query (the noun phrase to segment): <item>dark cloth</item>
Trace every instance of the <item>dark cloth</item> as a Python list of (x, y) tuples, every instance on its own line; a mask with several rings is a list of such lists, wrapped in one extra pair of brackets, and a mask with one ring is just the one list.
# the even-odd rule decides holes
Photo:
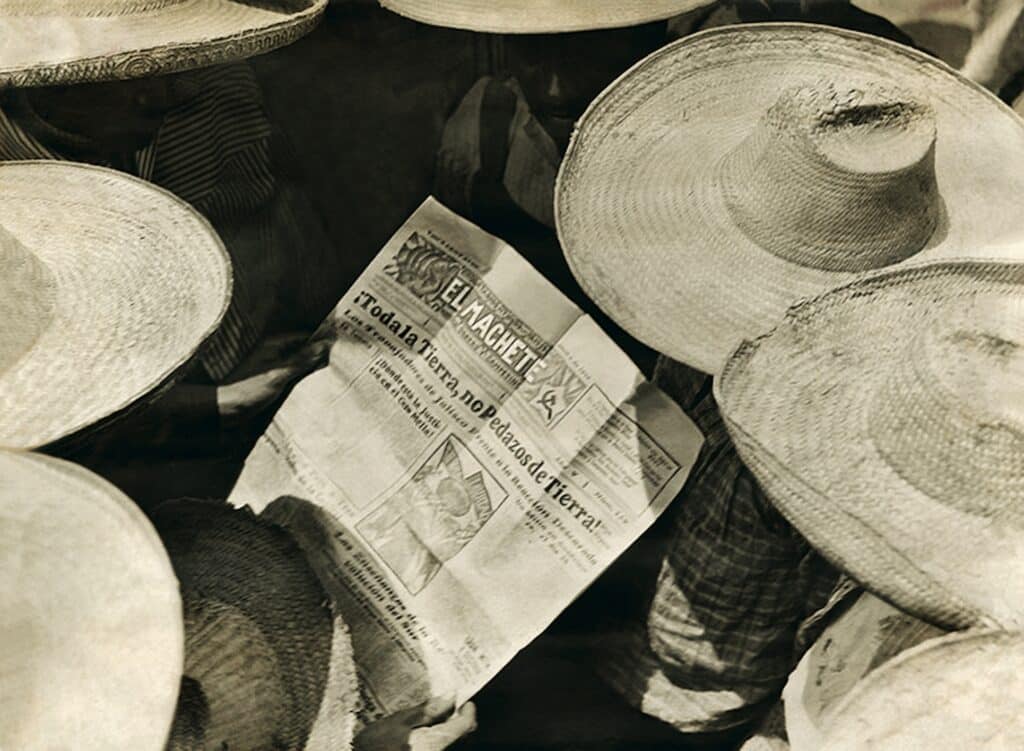
[[(194, 94), (165, 114), (149, 144), (129, 155), (91, 158), (92, 163), (123, 171), (167, 189), (204, 214), (222, 239), (233, 264), (232, 300), (219, 328), (206, 342), (182, 377), (183, 385), (159, 396), (150, 395), (116, 420), (47, 449), (51, 452), (81, 462), (114, 482), (144, 507), (176, 495), (219, 495), (228, 490), (249, 447), (267, 423), (269, 410), (230, 430), (221, 425), (214, 386), (232, 382), (251, 370), (248, 360), (259, 359), (261, 345), (273, 334), (312, 332), (344, 292), (343, 259), (335, 251), (301, 189), (287, 142), (277, 134), (264, 109), (261, 90), (249, 65), (243, 62), (181, 73), (180, 85)], [(61, 132), (36, 114), (25, 91), (10, 91), (0, 98), (0, 161), (46, 159), (75, 161), (74, 136)]]
[(649, 606), (637, 621), (623, 626), (624, 640), (607, 649), (598, 672), (632, 704), (686, 732), (714, 731), (750, 722), (776, 698), (798, 658), (797, 638), (803, 622), (825, 604), (837, 583), (838, 573), (810, 547), (806, 540), (778, 513), (736, 453), (712, 395), (710, 377), (661, 357), (655, 371), (655, 383), (682, 406), (705, 435), (705, 444), (688, 483), (669, 510), (671, 531)]
[(800, 22), (822, 24), (882, 37), (910, 46), (914, 45), (913, 40), (897, 26), (881, 16), (863, 10), (847, 0), (838, 0), (809, 2), (798, 0), (739, 0), (735, 4), (742, 23), (770, 22)]
[[(259, 86), (248, 64), (238, 63), (182, 73), (195, 96), (167, 113), (150, 144), (136, 152), (128, 164), (96, 159), (98, 165), (120, 169), (164, 188), (191, 204), (213, 224), (231, 257), (233, 269), (232, 301), (223, 321), (200, 354), (204, 372), (214, 382), (222, 382), (268, 332), (272, 331), (280, 315), (301, 320), (311, 331), (343, 291), (332, 285), (337, 263), (316, 218), (307, 210), (293, 181), (281, 178), (289, 160), (280, 158), (283, 146), (266, 115)], [(73, 160), (53, 127), (40, 121), (21, 92), (12, 92), (0, 107), (0, 160), (50, 159)]]
[(811, 23), (832, 26), (886, 38), (910, 46), (915, 46), (913, 39), (899, 27), (883, 17), (866, 11), (846, 0), (815, 0), (811, 2), (796, 0), (735, 0), (731, 2), (721, 3), (676, 17), (669, 22), (670, 37), (677, 38), (709, 28), (740, 23), (787, 22)]
[(533, 116), (516, 78), (487, 76), (478, 80), (462, 100), (445, 125), (438, 154), (435, 187), (437, 197), (456, 212), (483, 224), (493, 224), (521, 212), (548, 227), (553, 227), (553, 194), (555, 178), (561, 156), (553, 140)]

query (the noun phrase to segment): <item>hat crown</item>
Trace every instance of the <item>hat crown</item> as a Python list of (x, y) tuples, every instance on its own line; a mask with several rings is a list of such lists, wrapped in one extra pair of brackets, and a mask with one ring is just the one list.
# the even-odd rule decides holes
[(1024, 316), (1017, 301), (993, 300), (968, 306), (956, 320), (939, 320), (914, 340), (905, 357), (898, 360), (890, 376), (882, 382), (868, 426), (869, 434), (879, 453), (903, 479), (922, 492), (954, 508), (987, 518), (1012, 518), (1024, 521), (1024, 416)]
[(54, 315), (57, 291), (55, 276), (45, 263), (0, 224), (0, 376), (9, 369), (29, 350), (48, 327)]
[(747, 138), (723, 159), (717, 176), (727, 208), (739, 228), (759, 246), (782, 259), (805, 266), (839, 272), (855, 272), (892, 265), (923, 249), (938, 227), (941, 210), (934, 168), (935, 122), (931, 108), (894, 89), (838, 90), (830, 83), (794, 87), (783, 92)]

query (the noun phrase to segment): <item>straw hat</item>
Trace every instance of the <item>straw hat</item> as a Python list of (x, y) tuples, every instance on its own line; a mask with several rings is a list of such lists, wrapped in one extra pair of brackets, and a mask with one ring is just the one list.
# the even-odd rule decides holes
[(284, 530), (254, 516), (249, 509), (236, 510), (218, 502), (183, 500), (160, 505), (153, 520), (164, 541), (181, 584), (185, 616), (185, 680), (170, 746), (170, 750), (233, 748), (260, 751), (279, 749), (331, 750), (349, 748), (353, 737), (358, 691), (348, 631), (340, 617), (331, 614), (323, 589), (298, 546)]
[(716, 399), (740, 455), (773, 502), (815, 548), (865, 586), (907, 612), (947, 627), (1024, 625), (1024, 265), (1001, 262), (943, 262), (877, 273), (794, 306), (775, 330), (738, 348), (715, 383)]
[(310, 31), (316, 25), (327, 4), (327, 0), (0, 0), (0, 89), (146, 77), (244, 59), (289, 44)]
[(714, 0), (620, 0), (616, 3), (605, 0), (504, 0), (497, 2), (490, 0), (381, 0), (381, 4), (387, 9), (420, 22), (441, 26), (475, 31), (511, 34), (571, 32), (631, 26), (662, 20), (702, 7), (713, 4)]
[(230, 298), (230, 263), (221, 242), (208, 222), (187, 204), (161, 189), (119, 172), (96, 167), (59, 162), (36, 161), (0, 163), (0, 447), (32, 448), (53, 442), (128, 407), (141, 396), (172, 379), (219, 323)]
[(109, 483), (74, 464), (30, 453), (0, 451), (0, 748), (22, 751), (59, 749), (157, 751), (163, 750), (174, 711), (183, 660), (183, 631), (178, 586), (166, 554), (154, 530), (134, 504)]
[(863, 679), (832, 714), (820, 751), (866, 751), (876, 749), (898, 749), (902, 751), (956, 751), (980, 749), (987, 751), (1014, 751), (1024, 747), (1024, 725), (1020, 722), (1024, 707), (1024, 633), (989, 631), (953, 635), (931, 640), (899, 655)]
[(790, 676), (783, 694), (786, 733), (792, 751), (820, 751), (822, 742), (822, 734), (830, 725), (829, 714), (864, 676), (902, 652), (925, 641), (943, 636), (944, 631), (899, 610), (869, 593), (863, 592), (853, 604), (824, 630)]
[(605, 90), (584, 114), (561, 168), (555, 198), (559, 236), (571, 269), (589, 296), (623, 328), (653, 348), (707, 373), (716, 373), (735, 344), (774, 323), (792, 302), (850, 279), (856, 273), (925, 257), (973, 254), (985, 244), (1024, 234), (1018, 198), (1024, 190), (1024, 123), (996, 98), (930, 56), (879, 38), (822, 26), (778, 23), (721, 27), (681, 40), (647, 57)]

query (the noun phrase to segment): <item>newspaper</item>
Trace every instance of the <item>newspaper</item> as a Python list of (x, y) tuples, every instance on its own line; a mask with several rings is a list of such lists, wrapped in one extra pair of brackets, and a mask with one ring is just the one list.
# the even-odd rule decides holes
[(393, 237), (334, 309), (319, 334), (333, 336), (329, 365), (298, 383), (250, 454), (230, 501), (249, 506), (293, 531), (350, 629), (369, 719), (433, 696), (454, 694), (460, 703), (476, 692), (547, 625), (655, 520), (682, 486), (703, 441), (698, 429), (672, 401), (650, 384), (600, 329), (510, 247), (428, 199)]

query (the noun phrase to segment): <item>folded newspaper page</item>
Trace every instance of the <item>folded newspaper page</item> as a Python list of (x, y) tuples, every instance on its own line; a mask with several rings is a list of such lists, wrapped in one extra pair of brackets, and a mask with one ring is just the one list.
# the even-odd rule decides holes
[(682, 486), (703, 441), (698, 429), (668, 397), (646, 382), (626, 355), (585, 315), (509, 246), (428, 199), (393, 237), (336, 307), (322, 328), (334, 337), (328, 366), (297, 384), (250, 455), (230, 500), (271, 518), (293, 531), (349, 625), (370, 719), (440, 694), (454, 693), (460, 702), (474, 694), (545, 627), (654, 521)]

